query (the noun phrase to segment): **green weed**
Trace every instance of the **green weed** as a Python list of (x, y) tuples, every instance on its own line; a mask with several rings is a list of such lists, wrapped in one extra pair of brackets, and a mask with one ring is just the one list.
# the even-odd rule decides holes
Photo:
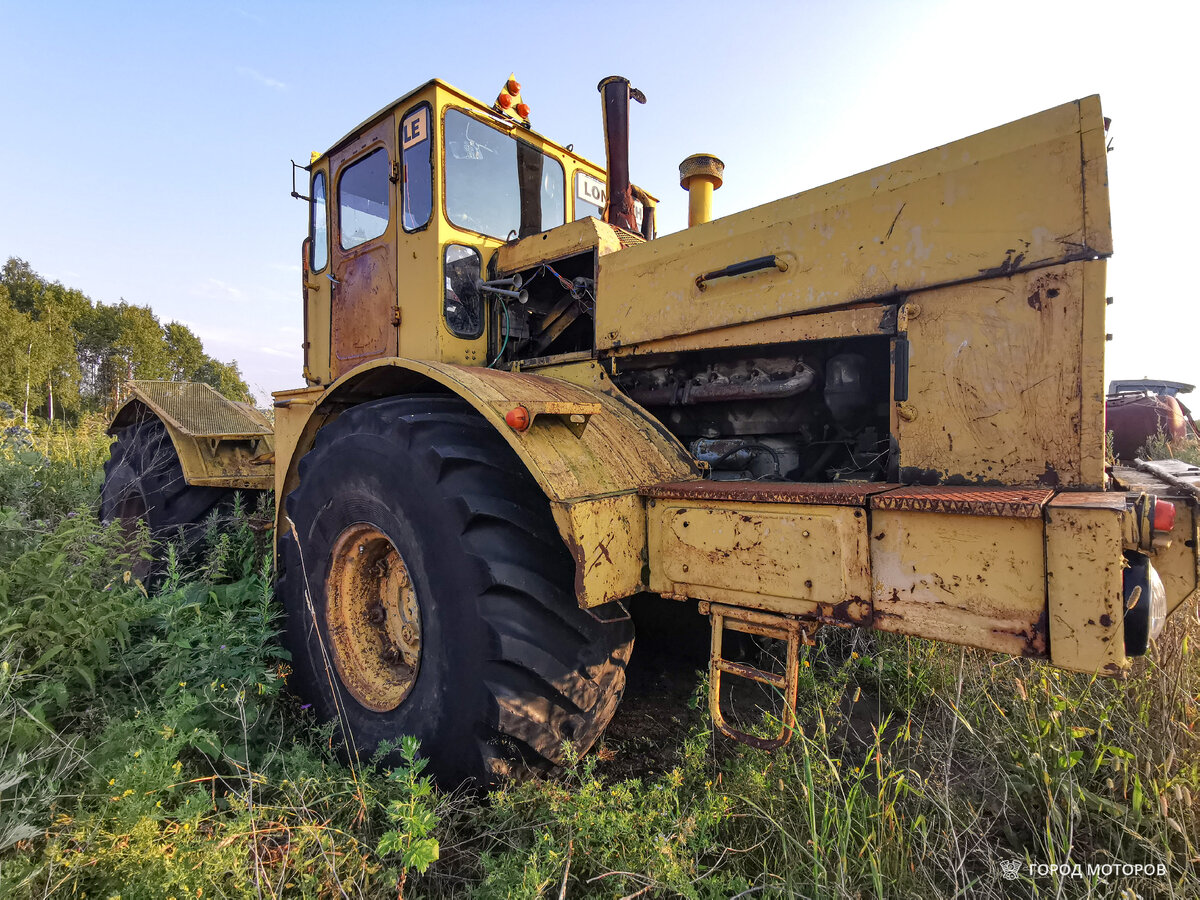
[[(278, 643), (279, 611), (271, 596), (271, 554), (261, 512), (238, 507), (208, 525), (202, 553), (183, 559), (169, 547), (154, 550), (166, 560), (165, 573), (148, 587), (129, 575), (131, 558), (146, 547), (94, 521), (102, 436), (33, 432), (9, 435), (0, 455), (0, 896), (193, 897), (833, 897), (1188, 897), (1200, 896), (1200, 745), (1200, 666), (1190, 653), (1197, 626), (1194, 611), (1174, 616), (1151, 655), (1123, 680), (1095, 680), (1016, 660), (894, 635), (829, 629), (802, 657), (798, 726), (788, 747), (766, 754), (714, 737), (704, 720), (680, 731), (672, 767), (651, 779), (612, 779), (605, 774), (609, 748), (570, 762), (557, 778), (511, 785), (483, 800), (433, 789), (414, 741), (401, 739), (394, 769), (345, 768), (331, 754), (331, 727), (318, 727), (284, 689), (288, 660)], [(1141, 864), (1151, 871), (1125, 877), (1028, 868), (1093, 863)], [(778, 707), (758, 727), (778, 729)]]
[(1157, 434), (1149, 439), (1143, 447), (1139, 449), (1138, 456), (1145, 459), (1155, 460), (1160, 459), (1178, 459), (1195, 466), (1200, 466), (1200, 437), (1193, 435), (1181, 440), (1169, 441), (1161, 428)]

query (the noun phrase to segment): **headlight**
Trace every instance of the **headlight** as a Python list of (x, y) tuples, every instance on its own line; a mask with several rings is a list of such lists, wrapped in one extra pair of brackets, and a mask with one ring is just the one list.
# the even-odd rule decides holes
[(1124, 641), (1126, 655), (1139, 656), (1146, 653), (1150, 641), (1158, 638), (1165, 624), (1167, 612), (1167, 600), (1165, 588), (1161, 579), (1146, 555), (1130, 552), (1125, 554), (1128, 565), (1124, 572), (1123, 584), (1124, 602)]
[(1157, 640), (1164, 627), (1167, 615), (1167, 597), (1165, 586), (1156, 570), (1150, 564), (1149, 569), (1151, 588), (1150, 623), (1150, 640)]

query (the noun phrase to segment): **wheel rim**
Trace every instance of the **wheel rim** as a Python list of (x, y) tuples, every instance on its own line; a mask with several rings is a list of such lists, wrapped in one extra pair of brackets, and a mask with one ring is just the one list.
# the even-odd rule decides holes
[(371, 523), (357, 523), (344, 529), (333, 546), (327, 588), (326, 618), (334, 663), (341, 681), (360, 704), (375, 712), (386, 712), (397, 708), (410, 693), (419, 669), (421, 638), (420, 613), (416, 594), (405, 561), (390, 539)]

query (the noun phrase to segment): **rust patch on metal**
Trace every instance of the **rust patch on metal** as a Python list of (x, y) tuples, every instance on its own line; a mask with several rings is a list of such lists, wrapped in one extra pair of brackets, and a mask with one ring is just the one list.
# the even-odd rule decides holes
[(1023, 628), (1011, 627), (997, 627), (992, 629), (992, 633), (998, 635), (1007, 635), (1021, 639), (1020, 655), (1029, 658), (1045, 658), (1047, 654), (1048, 611), (1044, 608), (1036, 621)]
[(1013, 249), (1006, 250), (1006, 258), (1001, 264), (995, 267), (979, 270), (980, 274), (985, 277), (998, 277), (1007, 276), (1017, 271), (1020, 267), (1025, 257), (1024, 253), (1018, 253)]
[(858, 597), (850, 597), (837, 603), (818, 603), (817, 611), (812, 613), (797, 613), (799, 618), (818, 622), (826, 625), (843, 626), (854, 625), (869, 627), (872, 623), (874, 616), (873, 603)]
[(812, 504), (846, 506), (864, 506), (871, 496), (901, 487), (897, 484), (884, 483), (779, 483), (749, 481), (727, 482), (700, 480), (658, 484), (640, 488), (638, 493), (643, 497), (661, 499), (724, 501), (737, 502)]
[(1047, 607), (1043, 609), (1032, 629), (1023, 631), (1025, 638), (1022, 656), (1043, 658), (1048, 655), (1048, 626), (1049, 616)]
[(1047, 461), (1045, 470), (1038, 478), (1038, 483), (1046, 485), (1051, 487), (1055, 487), (1059, 485), (1061, 481), (1060, 476), (1051, 464)]
[(1040, 518), (1043, 506), (1053, 497), (1054, 491), (1049, 489), (1001, 489), (948, 486), (909, 486), (871, 497), (871, 509), (925, 512), (935, 512), (1015, 518)]
[[(946, 473), (938, 469), (915, 467), (900, 467), (899, 475), (900, 481), (905, 485), (944, 486), (999, 486), (1004, 483), (996, 479), (987, 479), (980, 475), (969, 477), (956, 473)], [(953, 438), (948, 436), (949, 444), (953, 444)]]
[[(586, 552), (574, 533), (571, 529), (560, 530), (567, 548), (574, 561), (574, 587), (576, 599), (586, 597), (585, 575), (588, 570)], [(582, 600), (579, 605), (583, 605)]]

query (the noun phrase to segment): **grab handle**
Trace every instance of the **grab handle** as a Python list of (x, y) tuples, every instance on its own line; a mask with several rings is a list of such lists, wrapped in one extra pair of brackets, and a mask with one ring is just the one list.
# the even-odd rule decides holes
[(787, 271), (787, 262), (774, 255), (767, 256), (733, 264), (724, 268), (698, 276), (695, 283), (700, 291), (706, 290), (706, 282), (720, 278), (736, 276), (746, 274), (760, 270), (774, 268), (781, 272)]

